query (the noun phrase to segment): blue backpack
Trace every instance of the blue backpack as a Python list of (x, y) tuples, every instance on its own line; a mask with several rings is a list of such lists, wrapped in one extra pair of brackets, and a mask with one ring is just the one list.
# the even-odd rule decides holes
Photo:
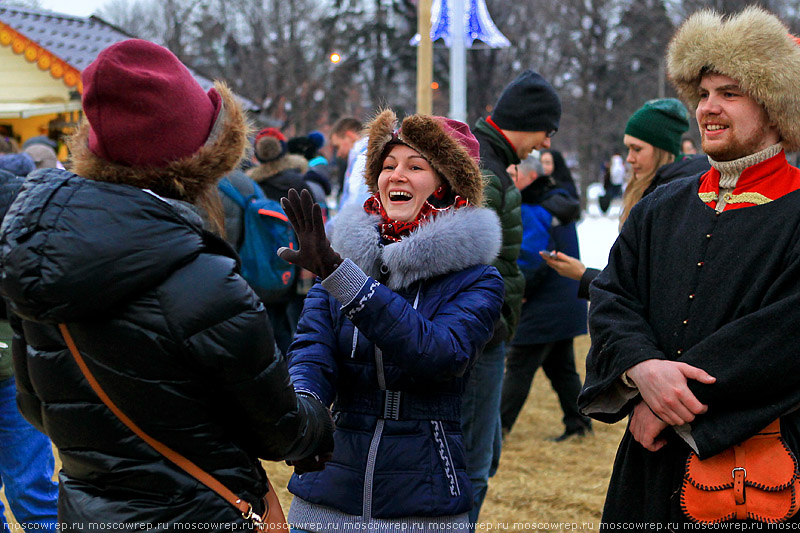
[(296, 273), (295, 266), (281, 259), (276, 252), (280, 247), (297, 248), (296, 237), (292, 227), (279, 202), (266, 197), (258, 184), (251, 180), (254, 192), (246, 197), (226, 178), (222, 178), (218, 185), (219, 190), (242, 208), (244, 213), (242, 228), (243, 236), (242, 243), (238, 251), (241, 259), (242, 267), (242, 275), (263, 301), (268, 303), (279, 300), (286, 296), (292, 288)]

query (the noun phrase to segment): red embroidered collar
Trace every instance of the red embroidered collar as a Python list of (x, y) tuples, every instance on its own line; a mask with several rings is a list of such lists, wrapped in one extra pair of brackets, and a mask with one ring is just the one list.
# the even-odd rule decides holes
[[(734, 190), (730, 195), (723, 210), (727, 210), (763, 204), (777, 199), (800, 188), (800, 170), (788, 164), (783, 149), (778, 154), (766, 160), (745, 169), (740, 176)], [(699, 196), (709, 207), (716, 208), (719, 190), (720, 171), (713, 168), (700, 177)]]

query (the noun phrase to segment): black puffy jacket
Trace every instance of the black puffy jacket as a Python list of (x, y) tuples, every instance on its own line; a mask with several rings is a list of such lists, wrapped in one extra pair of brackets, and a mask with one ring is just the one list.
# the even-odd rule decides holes
[(238, 273), (236, 254), (223, 240), (202, 229), (199, 218), (189, 208), (134, 187), (87, 180), (65, 171), (49, 170), (32, 173), (8, 214), (0, 242), (1, 291), (23, 322), (13, 348), (18, 381), (18, 402), (25, 417), (52, 438), (61, 456), (59, 518), (73, 529), (93, 529), (88, 523), (169, 525), (176, 523), (201, 523), (206, 530), (230, 531), (230, 524), (244, 523), (240, 513), (214, 493), (172, 465), (120, 423), (92, 392), (53, 324), (66, 322), (88, 365), (113, 401), (139, 426), (216, 477), (241, 498), (257, 504), (266, 491), (266, 476), (257, 459), (298, 459), (318, 452), (317, 442), (330, 440), (330, 417), (318, 401), (294, 395), (284, 360), (273, 353), (273, 339), (265, 309)]

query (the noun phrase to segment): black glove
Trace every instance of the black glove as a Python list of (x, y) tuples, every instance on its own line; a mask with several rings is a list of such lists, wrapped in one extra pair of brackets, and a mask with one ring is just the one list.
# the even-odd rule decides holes
[(298, 392), (297, 397), (301, 409), (308, 418), (308, 427), (313, 433), (309, 434), (311, 441), (308, 449), (312, 453), (301, 459), (286, 460), (286, 464), (295, 468), (295, 473), (299, 475), (308, 472), (324, 470), (325, 463), (331, 459), (333, 455), (334, 444), (333, 433), (335, 429), (335, 425), (329, 409), (313, 396)]
[(298, 239), (299, 250), (292, 250), (282, 246), (277, 252), (282, 259), (307, 270), (324, 279), (330, 275), (342, 262), (341, 256), (333, 250), (326, 236), (320, 206), (314, 202), (310, 193), (305, 188), (300, 196), (295, 189), (290, 189), (287, 197), (281, 198), (281, 205), (294, 229)]
[(324, 469), (325, 463), (333, 457), (332, 451), (324, 454), (311, 456), (301, 460), (290, 461), (286, 460), (286, 464), (294, 467), (294, 473), (298, 475), (304, 474), (310, 472), (320, 471)]

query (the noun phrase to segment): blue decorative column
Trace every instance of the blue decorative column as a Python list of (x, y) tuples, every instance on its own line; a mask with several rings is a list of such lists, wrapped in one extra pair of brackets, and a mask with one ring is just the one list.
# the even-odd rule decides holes
[[(490, 16), (484, 0), (434, 0), (431, 9), (431, 29), (430, 36), (432, 43), (442, 38), (446, 46), (450, 48), (450, 117), (459, 120), (466, 121), (466, 62), (465, 49), (476, 48), (475, 41), (479, 41), (490, 48), (503, 48), (511, 45), (510, 41), (499, 31)], [(417, 35), (411, 41), (411, 45), (418, 45), (421, 36)], [(462, 39), (453, 39), (451, 35), (461, 33)]]

